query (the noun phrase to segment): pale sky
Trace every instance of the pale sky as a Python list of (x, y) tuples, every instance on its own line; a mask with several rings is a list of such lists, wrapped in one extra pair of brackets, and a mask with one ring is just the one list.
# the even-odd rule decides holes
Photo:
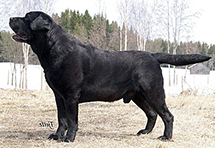
[[(118, 17), (116, 13), (117, 13), (117, 0), (74, 0), (56, 0), (55, 8), (56, 12), (60, 13), (61, 12), (68, 8), (72, 10), (79, 10), (79, 12), (84, 13), (86, 9), (89, 10), (90, 13), (93, 17), (93, 15), (98, 13), (99, 11), (99, 7), (103, 7), (100, 9), (105, 10), (105, 11), (109, 20), (115, 20), (119, 19), (116, 17)], [(100, 5), (99, 6), (99, 1), (104, 1), (100, 3), (102, 4)]]
[[(201, 14), (195, 25), (193, 36), (191, 39), (193, 41), (198, 41), (205, 42), (209, 44), (215, 44), (215, 21), (214, 17), (215, 13), (215, 0), (191, 0), (191, 1), (194, 5), (190, 7), (195, 10), (201, 10)], [(99, 6), (103, 8), (100, 9), (105, 10), (107, 17), (110, 21), (114, 21), (118, 20), (119, 15), (117, 13), (117, 1), (115, 0), (104, 0), (100, 6), (98, 1), (102, 1), (102, 0), (57, 0), (55, 6), (55, 8), (56, 12), (60, 14), (63, 11), (68, 8), (72, 10), (79, 10), (80, 13), (84, 13), (85, 10), (88, 9), (90, 13), (91, 16), (99, 12)]]
[(209, 44), (215, 44), (215, 21), (214, 17), (215, 13), (215, 0), (196, 0), (197, 4), (196, 4), (198, 8), (202, 10), (202, 15), (201, 15), (196, 23), (196, 27), (194, 31), (195, 37), (194, 35), (194, 39), (197, 41), (198, 40), (203, 41)]

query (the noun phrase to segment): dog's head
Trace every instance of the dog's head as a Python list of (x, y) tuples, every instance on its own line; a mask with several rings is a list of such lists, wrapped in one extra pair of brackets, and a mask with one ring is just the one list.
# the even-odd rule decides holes
[(47, 32), (51, 29), (54, 22), (52, 18), (48, 15), (42, 12), (37, 11), (33, 11), (26, 14), (25, 17), (18, 17), (10, 18), (10, 20), (9, 24), (12, 30), (15, 32), (13, 36), (12, 37), (15, 41), (20, 42), (31, 43), (31, 41), (35, 38), (39, 37), (43, 34)]

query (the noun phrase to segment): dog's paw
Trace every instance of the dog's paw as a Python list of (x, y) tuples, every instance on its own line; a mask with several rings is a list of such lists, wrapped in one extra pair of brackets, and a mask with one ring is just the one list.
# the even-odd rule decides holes
[(151, 132), (152, 131), (148, 130), (144, 129), (145, 130), (140, 130), (137, 134), (137, 136), (140, 136), (142, 134), (147, 134)]
[(51, 134), (48, 138), (49, 140), (53, 140), (51, 139), (55, 140), (59, 140), (60, 138), (61, 137), (56, 134), (55, 133)]
[(157, 139), (165, 142), (166, 141), (168, 141), (172, 139), (170, 138), (169, 138), (163, 135), (163, 136), (158, 137)]
[(76, 138), (66, 136), (60, 140), (63, 142), (74, 142), (74, 139)]

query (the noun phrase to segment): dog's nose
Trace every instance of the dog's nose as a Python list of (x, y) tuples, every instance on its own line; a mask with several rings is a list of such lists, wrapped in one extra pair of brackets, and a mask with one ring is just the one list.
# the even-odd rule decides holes
[(8, 20), (11, 21), (16, 21), (17, 19), (17, 17), (12, 17)]
[(14, 25), (15, 23), (15, 18), (11, 17), (9, 20), (9, 25), (10, 27)]
[(14, 18), (12, 17), (8, 20), (11, 22), (12, 22)]

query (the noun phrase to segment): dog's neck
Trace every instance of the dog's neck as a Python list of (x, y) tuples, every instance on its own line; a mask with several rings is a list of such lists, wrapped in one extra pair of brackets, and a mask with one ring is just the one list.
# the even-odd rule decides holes
[[(76, 40), (75, 38), (70, 35), (59, 26), (56, 24), (54, 24), (52, 28), (44, 35), (41, 35), (39, 41), (36, 42), (38, 43), (31, 43), (32, 50), (36, 53), (42, 66), (43, 67), (45, 72), (49, 70), (47, 69), (53, 68), (58, 69), (56, 68), (60, 68), (61, 64), (64, 60), (64, 58), (70, 54), (70, 53), (74, 52), (73, 49), (74, 46), (72, 40)], [(71, 43), (67, 45), (66, 44), (64, 45), (61, 44), (66, 42), (65, 40), (68, 40), (67, 43)]]

